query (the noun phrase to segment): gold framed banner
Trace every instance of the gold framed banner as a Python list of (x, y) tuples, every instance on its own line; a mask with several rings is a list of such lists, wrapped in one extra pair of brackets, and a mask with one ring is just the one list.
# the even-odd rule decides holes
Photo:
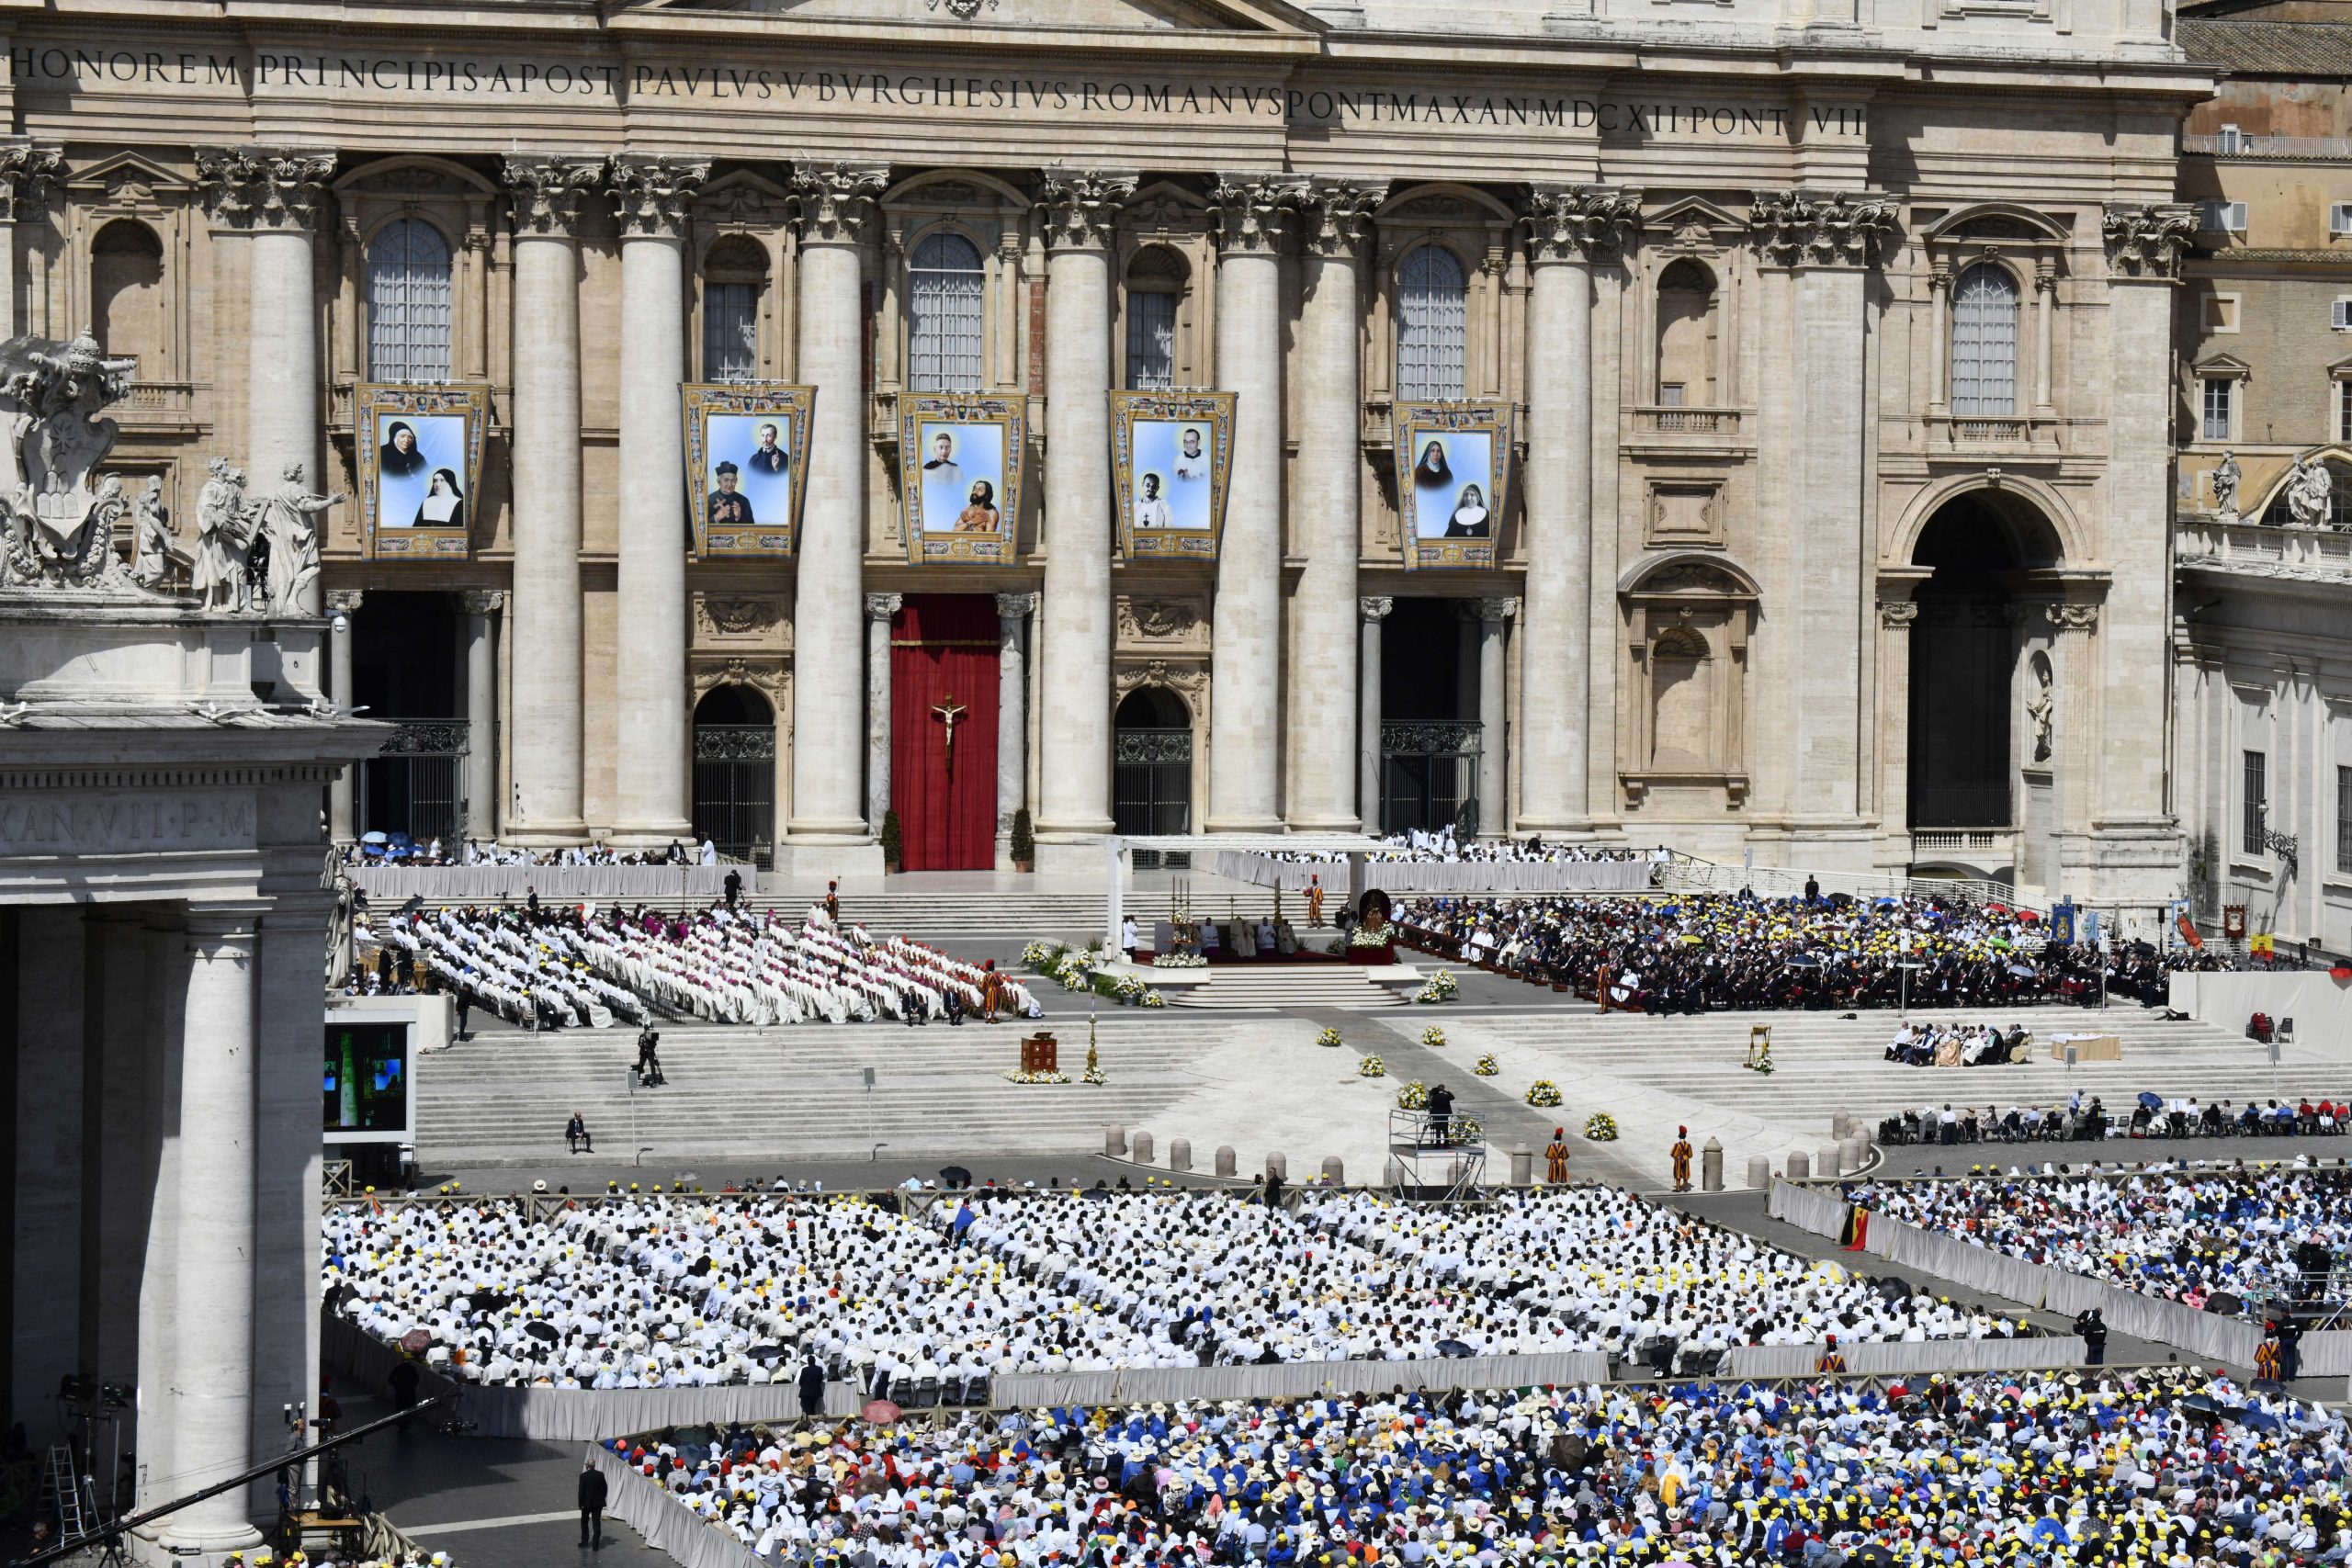
[(681, 389), (684, 434), (684, 484), (695, 555), (702, 559), (793, 556), (805, 491), (807, 455), (816, 394), (814, 386), (755, 383), (685, 383)]
[(1509, 403), (1398, 402), (1392, 411), (1404, 566), (1408, 569), (1494, 568), (1501, 523), (1506, 512), (1513, 449), (1514, 412)]
[(1121, 547), (1128, 558), (1216, 558), (1229, 480), (1238, 394), (1214, 391), (1181, 392), (1114, 391), (1111, 393), (1114, 484), (1117, 496)]
[(360, 383), (355, 392), (355, 443), (361, 504), (362, 551), (371, 559), (453, 559), (469, 556), (472, 513), (486, 426), (489, 392), (487, 385)]
[(1025, 400), (1018, 396), (943, 393), (899, 395), (902, 510), (910, 560), (913, 563), (1008, 564), (1013, 559), (1025, 454)]

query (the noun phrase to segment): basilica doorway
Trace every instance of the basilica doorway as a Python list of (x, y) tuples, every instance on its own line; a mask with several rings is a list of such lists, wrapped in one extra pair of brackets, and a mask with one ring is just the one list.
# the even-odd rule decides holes
[(772, 864), (775, 827), (775, 720), (774, 708), (759, 692), (746, 685), (729, 683), (713, 687), (697, 704), (694, 716), (693, 822), (695, 840), (711, 841), (720, 853), (750, 862), (763, 869)]
[(891, 621), (891, 796), (900, 830), (902, 870), (989, 870), (995, 863), (1000, 657), (999, 617), (993, 596), (982, 594), (908, 594)]
[(1989, 491), (1975, 491), (1951, 500), (1929, 519), (1913, 553), (1912, 566), (1929, 572), (1912, 594), (1918, 607), (1910, 636), (1908, 724), (1908, 820), (1913, 832), (1939, 835), (1933, 841), (1968, 848), (1968, 829), (1999, 835), (2015, 827), (2021, 808), (2020, 766), (2031, 768), (2021, 785), (2047, 784), (2048, 758), (2018, 756), (2019, 671), (2031, 634), (2027, 610), (2051, 592), (2042, 576), (2060, 564), (2057, 534), (2028, 502)]
[(1457, 612), (1465, 600), (1400, 597), (1382, 624), (1379, 831), (1440, 830), (1451, 824), (1464, 840), (1476, 834), (1480, 806), (1476, 797), (1478, 761), (1483, 746), (1476, 690), (1476, 624)]
[(353, 769), (353, 830), (357, 834), (382, 833), (389, 840), (453, 841), (461, 834), (461, 764), (472, 740), (464, 710), (459, 616), (452, 596), (443, 592), (369, 591), (352, 616), (352, 702), (375, 718), (395, 726), (377, 754)]
[(1193, 755), (1192, 717), (1182, 697), (1165, 687), (1144, 685), (1129, 693), (1115, 711), (1114, 744), (1114, 814), (1116, 832), (1125, 837), (1189, 833)]

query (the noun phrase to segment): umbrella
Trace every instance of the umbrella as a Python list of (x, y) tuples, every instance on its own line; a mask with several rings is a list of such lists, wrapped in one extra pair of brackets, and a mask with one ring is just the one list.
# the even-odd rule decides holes
[(785, 1348), (781, 1344), (770, 1342), (752, 1346), (746, 1353), (749, 1359), (764, 1363), (771, 1362), (781, 1359)]
[(404, 1351), (420, 1355), (429, 1348), (432, 1342), (430, 1333), (423, 1327), (410, 1330), (401, 1340), (400, 1345)]
[(967, 1168), (951, 1165), (941, 1168), (937, 1175), (944, 1184), (951, 1188), (969, 1188), (974, 1177)]
[(2023, 978), (2034, 978), (2037, 973), (2031, 966), (2019, 964), (2007, 965), (2007, 971), (2012, 976)]
[(2043, 1517), (2033, 1526), (2031, 1533), (2037, 1540), (2068, 1542), (2070, 1539), (2063, 1524), (2055, 1517)]
[(387, 844), (389, 840), (388, 835), (379, 829), (362, 834), (360, 841), (364, 843), (380, 845)]
[(1893, 897), (1880, 897), (1874, 900), (1874, 907), (1883, 908), (1898, 907), (1899, 901)]
[(2163, 1103), (2161, 1097), (2154, 1092), (2143, 1091), (2136, 1098), (2139, 1104), (2153, 1112), (2162, 1111)]
[(867, 1422), (878, 1425), (894, 1422), (900, 1417), (899, 1406), (890, 1401), (877, 1399), (866, 1402), (863, 1407), (861, 1414)]
[(533, 1320), (523, 1325), (526, 1335), (543, 1342), (553, 1343), (560, 1338), (560, 1333), (552, 1325), (539, 1320)]
[(1438, 1348), (1441, 1357), (1451, 1359), (1469, 1358), (1475, 1353), (1466, 1343), (1453, 1339), (1446, 1339), (1439, 1342)]
[(1818, 967), (1821, 961), (1815, 955), (1804, 953), (1789, 956), (1785, 962), (1787, 966), (1795, 967)]

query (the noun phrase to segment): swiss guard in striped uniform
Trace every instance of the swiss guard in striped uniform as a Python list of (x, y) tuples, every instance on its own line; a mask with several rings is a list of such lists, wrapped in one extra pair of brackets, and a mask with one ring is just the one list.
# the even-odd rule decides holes
[(1687, 1126), (1679, 1126), (1677, 1139), (1669, 1151), (1676, 1192), (1687, 1192), (1692, 1190), (1691, 1179), (1692, 1147), (1689, 1141)]
[(1552, 1141), (1545, 1146), (1544, 1155), (1546, 1162), (1546, 1182), (1555, 1185), (1565, 1184), (1567, 1179), (1567, 1166), (1570, 1150), (1565, 1140), (1565, 1128), (1555, 1127)]

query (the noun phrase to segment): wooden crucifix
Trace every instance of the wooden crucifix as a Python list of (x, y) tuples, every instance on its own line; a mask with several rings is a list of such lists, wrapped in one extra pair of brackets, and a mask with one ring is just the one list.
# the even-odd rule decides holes
[(946, 764), (952, 773), (956, 728), (967, 711), (967, 706), (956, 701), (952, 697), (932, 706), (931, 713), (944, 724), (944, 752)]

